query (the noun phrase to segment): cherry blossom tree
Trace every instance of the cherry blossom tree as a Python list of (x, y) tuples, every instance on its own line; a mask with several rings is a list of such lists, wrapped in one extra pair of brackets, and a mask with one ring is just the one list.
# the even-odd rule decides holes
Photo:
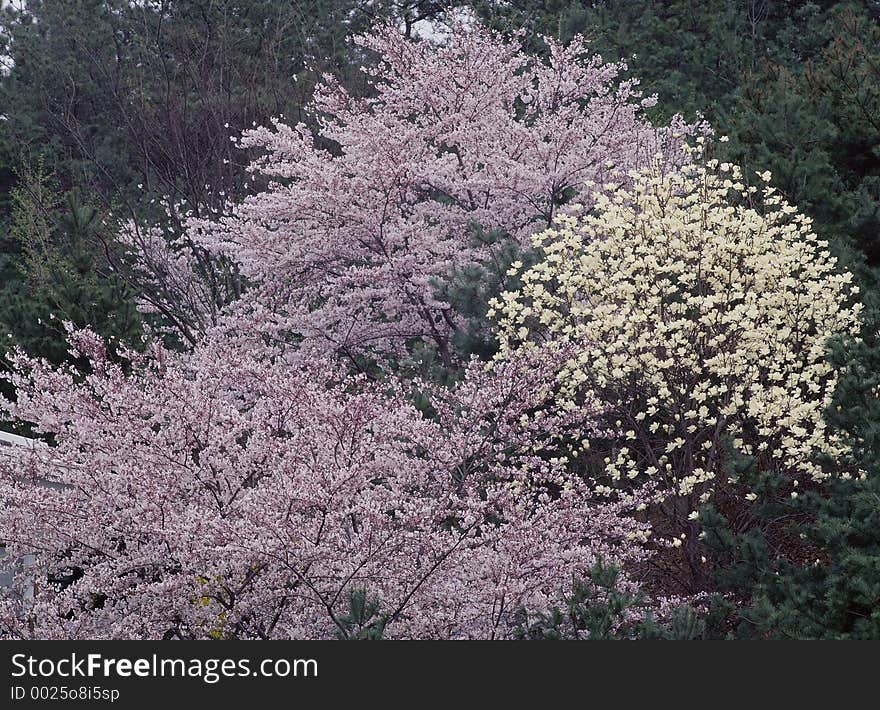
[(88, 377), (19, 355), (13, 380), (19, 394), (7, 411), (53, 437), (53, 447), (21, 454), (12, 465), (0, 464), (0, 524), (10, 557), (33, 556), (34, 564), (19, 571), (16, 585), (36, 587), (32, 601), (9, 594), (0, 607), (3, 634), (19, 638), (322, 638), (342, 635), (350, 595), (363, 591), (379, 601), (377, 620), (386, 637), (451, 638), (504, 638), (511, 633), (521, 612), (534, 613), (561, 604), (567, 590), (600, 558), (623, 565), (643, 560), (646, 529), (629, 516), (638, 500), (597, 496), (563, 465), (558, 450), (571, 435), (604, 435), (594, 426), (595, 406), (559, 409), (551, 389), (529, 387), (550, 361), (529, 356), (489, 371), (475, 362), (457, 390), (423, 387), (430, 416), (423, 415), (405, 398), (328, 365), (270, 367), (238, 349), (204, 348), (187, 357), (153, 346), (147, 354), (128, 352), (116, 363), (101, 340), (88, 331), (71, 334), (72, 347), (91, 364)]
[(626, 67), (589, 54), (587, 43), (580, 36), (564, 47), (548, 37), (549, 61), (542, 62), (522, 51), (517, 43), (478, 26), (451, 34), (445, 44), (409, 41), (391, 26), (357, 40), (361, 48), (379, 57), (376, 66), (364, 69), (370, 89), (367, 98), (354, 97), (329, 75), (313, 99), (321, 130), (316, 137), (303, 124), (288, 126), (280, 120), (244, 133), (240, 145), (264, 152), (248, 169), (271, 182), (268, 189), (230, 207), (230, 215), (217, 221), (190, 219), (187, 239), (232, 259), (254, 286), (234, 310), (237, 328), (242, 312), (265, 328), (304, 339), (303, 347), (351, 355), (365, 350), (398, 353), (414, 338), (430, 341), (447, 366), (454, 360), (449, 338), (462, 323), (451, 305), (437, 296), (438, 286), (456, 266), (493, 260), (505, 239), (524, 245), (534, 229), (548, 226), (559, 209), (574, 198), (590, 200), (582, 185), (589, 179), (603, 179), (613, 167), (627, 169), (643, 165), (660, 150), (670, 160), (680, 159), (681, 137), (696, 130), (676, 118), (670, 127), (655, 129), (642, 114), (656, 99), (641, 97), (637, 80), (620, 78)]

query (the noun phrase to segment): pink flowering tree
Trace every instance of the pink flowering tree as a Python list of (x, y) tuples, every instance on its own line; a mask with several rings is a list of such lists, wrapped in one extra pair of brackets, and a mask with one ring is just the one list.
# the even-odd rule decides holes
[[(595, 404), (569, 411), (557, 408), (552, 390), (526, 386), (549, 367), (546, 360), (529, 356), (489, 372), (475, 364), (457, 390), (427, 389), (432, 416), (423, 416), (407, 400), (327, 367), (271, 367), (236, 349), (205, 348), (188, 358), (155, 347), (146, 355), (127, 353), (122, 363), (110, 361), (104, 343), (88, 331), (72, 334), (73, 349), (91, 362), (87, 378), (19, 355), (13, 380), (20, 394), (6, 409), (54, 437), (54, 447), (18, 457), (14, 466), (0, 467), (0, 525), (11, 557), (33, 556), (34, 563), (19, 570), (17, 588), (0, 604), (0, 627), (6, 636), (48, 638), (324, 638), (345, 635), (349, 598), (362, 590), (377, 602), (376, 620), (387, 637), (452, 638), (503, 638), (511, 634), (519, 615), (561, 605), (574, 580), (582, 580), (599, 557), (623, 565), (643, 560), (644, 527), (627, 515), (637, 500), (600, 498), (562, 465), (557, 449), (570, 434), (603, 436), (594, 426)], [(20, 593), (32, 585), (33, 599)]]
[[(378, 64), (365, 70), (370, 96), (357, 99), (329, 76), (316, 92), (313, 108), (319, 118), (320, 132), (316, 137), (303, 125), (288, 126), (281, 121), (246, 132), (239, 144), (263, 154), (248, 169), (270, 182), (268, 189), (233, 206), (224, 220), (190, 220), (187, 239), (235, 262), (254, 287), (233, 311), (272, 332), (304, 339), (304, 346), (351, 356), (366, 351), (399, 354), (409, 341), (428, 341), (447, 367), (454, 361), (450, 338), (463, 323), (451, 304), (438, 295), (438, 288), (456, 268), (476, 263), (497, 264), (502, 243), (526, 244), (531, 233), (550, 224), (556, 212), (574, 197), (589, 202), (584, 183), (645, 164), (657, 151), (677, 160), (682, 136), (695, 130), (676, 119), (670, 127), (655, 129), (642, 114), (655, 99), (640, 96), (637, 80), (620, 78), (626, 66), (591, 55), (582, 37), (563, 47), (548, 37), (549, 60), (545, 63), (523, 52), (518, 44), (479, 27), (453, 34), (444, 45), (409, 41), (391, 27), (359, 40), (360, 47), (378, 56)], [(505, 263), (494, 270), (503, 279)]]

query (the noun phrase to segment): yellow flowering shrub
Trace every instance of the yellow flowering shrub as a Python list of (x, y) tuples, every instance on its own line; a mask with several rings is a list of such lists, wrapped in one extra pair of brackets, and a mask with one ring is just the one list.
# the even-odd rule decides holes
[(653, 480), (692, 503), (705, 500), (724, 477), (724, 440), (768, 469), (796, 479), (825, 477), (816, 454), (840, 455), (843, 445), (826, 427), (822, 417), (836, 383), (835, 372), (825, 358), (829, 337), (858, 333), (860, 316), (851, 274), (838, 271), (826, 244), (811, 230), (811, 221), (777, 195), (764, 172), (762, 189), (746, 186), (738, 166), (711, 160), (669, 172), (659, 166), (630, 175), (625, 189), (611, 183), (599, 187), (592, 209), (576, 208), (532, 240), (543, 258), (528, 270), (514, 264), (522, 286), (491, 304), (501, 327), (501, 359), (517, 348), (575, 346), (575, 353), (559, 373), (561, 396), (574, 407), (587, 392), (606, 402), (619, 435), (598, 461), (611, 482)]

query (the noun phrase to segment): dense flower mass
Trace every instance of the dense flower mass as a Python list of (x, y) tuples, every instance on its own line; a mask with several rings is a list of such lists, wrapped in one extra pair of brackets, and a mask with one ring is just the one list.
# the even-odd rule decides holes
[(822, 421), (835, 386), (836, 375), (826, 356), (829, 338), (858, 334), (860, 305), (852, 302), (856, 290), (850, 273), (839, 273), (825, 243), (812, 232), (811, 221), (779, 197), (772, 186), (746, 187), (738, 167), (714, 160), (669, 171), (661, 167), (631, 174), (631, 188), (605, 183), (596, 194), (594, 208), (558, 216), (554, 226), (533, 238), (544, 257), (521, 275), (522, 289), (505, 294), (495, 305), (500, 315), (504, 357), (535, 344), (577, 346), (578, 352), (558, 374), (573, 404), (586, 394), (606, 402), (623, 435), (604, 460), (604, 471), (612, 482), (651, 479), (663, 481), (675, 495), (705, 500), (724, 473), (724, 440), (730, 439), (736, 451), (756, 457), (764, 468), (790, 477), (820, 479), (826, 474), (815, 461), (819, 454), (839, 455), (841, 446)]
[(373, 94), (356, 99), (329, 76), (317, 91), (314, 108), (321, 122), (317, 139), (305, 125), (261, 127), (246, 132), (240, 145), (265, 152), (249, 169), (271, 180), (269, 189), (241, 202), (220, 222), (192, 220), (191, 240), (237, 261), (244, 275), (261, 285), (241, 305), (252, 321), (257, 308), (266, 327), (292, 332), (323, 352), (399, 351), (408, 340), (425, 338), (448, 364), (451, 359), (449, 337), (461, 324), (457, 312), (437, 295), (437, 287), (455, 267), (493, 258), (501, 237), (524, 243), (535, 229), (549, 224), (560, 205), (581, 194), (585, 179), (603, 179), (615, 165), (626, 169), (641, 165), (659, 149), (678, 157), (682, 136), (695, 130), (676, 117), (671, 128), (655, 129), (641, 113), (654, 99), (641, 97), (635, 80), (620, 78), (625, 66), (590, 55), (581, 37), (564, 47), (548, 38), (549, 58), (547, 64), (523, 52), (517, 44), (480, 27), (453, 36), (443, 45), (409, 42), (391, 27), (360, 40), (360, 46), (380, 56), (378, 67), (365, 71)]
[[(36, 584), (33, 604), (24, 595), (8, 597), (0, 608), (0, 625), (7, 636), (45, 638), (331, 638), (351, 631), (344, 623), (352, 595), (362, 592), (378, 602), (375, 620), (387, 637), (502, 638), (511, 634), (520, 615), (560, 606), (573, 581), (582, 578), (600, 557), (623, 564), (639, 560), (644, 527), (626, 516), (637, 504), (636, 499), (601, 500), (560, 464), (553, 447), (569, 431), (595, 433), (593, 407), (561, 411), (545, 390), (527, 387), (547, 367), (528, 357), (488, 372), (475, 364), (459, 388), (427, 394), (436, 415), (427, 419), (405, 400), (328, 367), (268, 367), (243, 353), (217, 348), (184, 359), (157, 348), (147, 356), (130, 354), (129, 373), (109, 360), (102, 342), (86, 331), (72, 335), (76, 351), (89, 359), (92, 374), (80, 383), (74, 373), (22, 357), (17, 364), (18, 400), (10, 412), (55, 436), (55, 447), (20, 456), (15, 466), (0, 466), (4, 502), (0, 522), (9, 554), (18, 559), (35, 553), (35, 562), (17, 575), (19, 591)], [(524, 411), (543, 411), (539, 426), (522, 418)]]

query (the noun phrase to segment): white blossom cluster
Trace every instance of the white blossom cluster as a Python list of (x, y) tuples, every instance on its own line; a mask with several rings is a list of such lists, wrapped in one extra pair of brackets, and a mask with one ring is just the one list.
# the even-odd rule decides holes
[(492, 314), (499, 318), (502, 344), (499, 358), (535, 344), (577, 346), (577, 353), (558, 374), (564, 395), (574, 407), (587, 393), (609, 404), (621, 437), (600, 463), (611, 482), (652, 480), (693, 502), (708, 500), (712, 490), (725, 481), (725, 441), (742, 454), (755, 457), (763, 469), (798, 478), (820, 479), (828, 475), (817, 462), (817, 454), (841, 455), (844, 446), (822, 421), (837, 380), (826, 354), (831, 337), (858, 335), (861, 308), (851, 274), (839, 271), (826, 243), (813, 234), (810, 220), (781, 198), (769, 184), (770, 173), (759, 174), (764, 189), (746, 185), (739, 167), (711, 159), (666, 172), (659, 161), (649, 170), (630, 173), (626, 190), (610, 182), (598, 187), (594, 209), (576, 208), (532, 240), (544, 258), (520, 274), (521, 289), (503, 294), (493, 305)]

